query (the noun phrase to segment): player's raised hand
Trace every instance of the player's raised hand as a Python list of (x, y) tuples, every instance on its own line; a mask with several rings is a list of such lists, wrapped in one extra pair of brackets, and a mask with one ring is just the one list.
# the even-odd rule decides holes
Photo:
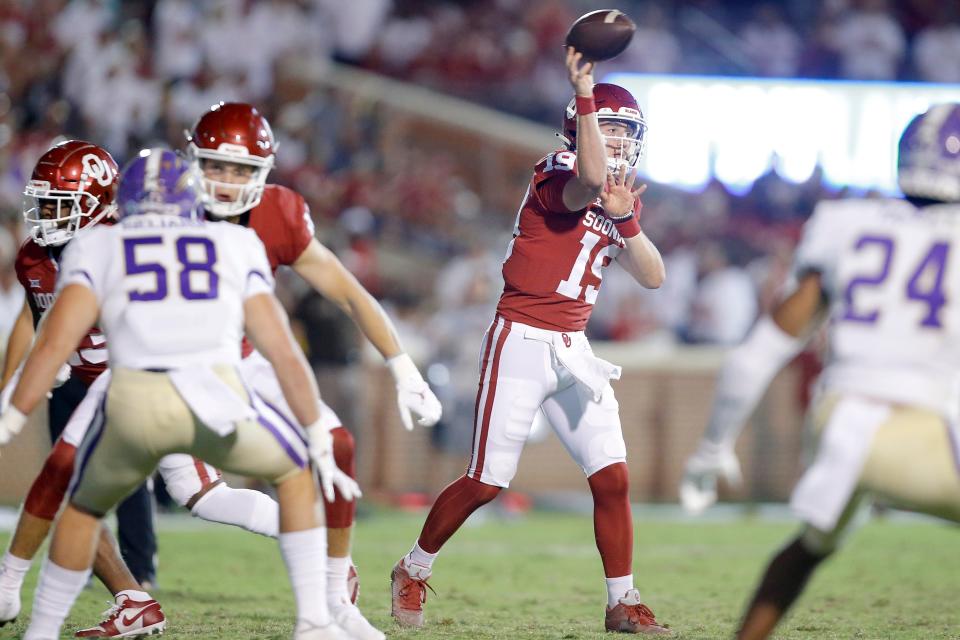
[(335, 498), (335, 489), (339, 491), (344, 500), (351, 501), (359, 498), (362, 494), (358, 484), (351, 478), (336, 466), (333, 455), (333, 439), (328, 429), (316, 423), (306, 428), (309, 452), (319, 474), (322, 494), (327, 502), (332, 502)]
[(414, 429), (414, 418), (416, 418), (416, 424), (423, 427), (430, 427), (438, 422), (442, 414), (442, 407), (439, 401), (419, 372), (412, 360), (407, 354), (401, 354), (387, 361), (396, 383), (398, 409), (404, 427), (407, 431)]
[(593, 73), (595, 66), (595, 62), (590, 62), (580, 65), (583, 55), (572, 47), (568, 46), (566, 56), (566, 66), (568, 70), (569, 78), (571, 84), (577, 96), (584, 97), (593, 97), (593, 88), (594, 84)]
[(614, 219), (629, 217), (634, 209), (635, 201), (647, 190), (647, 184), (642, 184), (634, 189), (637, 172), (622, 164), (617, 171), (607, 171), (607, 183), (600, 195), (600, 201), (606, 215)]
[(742, 474), (738, 460), (731, 445), (719, 445), (702, 440), (699, 447), (687, 461), (679, 491), (681, 502), (686, 511), (693, 514), (699, 514), (717, 501), (717, 478), (722, 477), (731, 487), (738, 487), (742, 482)]

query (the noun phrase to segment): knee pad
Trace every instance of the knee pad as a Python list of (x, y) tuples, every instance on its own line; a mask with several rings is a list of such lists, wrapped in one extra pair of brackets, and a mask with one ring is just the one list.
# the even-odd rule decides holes
[(41, 471), (31, 486), (25, 501), (24, 510), (35, 517), (47, 520), (54, 520), (69, 486), (73, 473), (76, 454), (76, 447), (58, 438), (47, 458)]

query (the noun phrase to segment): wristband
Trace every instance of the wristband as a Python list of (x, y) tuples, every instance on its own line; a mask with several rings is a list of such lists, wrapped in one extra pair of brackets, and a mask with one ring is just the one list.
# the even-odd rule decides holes
[(386, 363), (397, 384), (412, 383), (422, 382), (423, 378), (410, 356), (404, 352), (387, 360)]
[(577, 96), (575, 97), (576, 103), (576, 112), (577, 116), (585, 116), (596, 112), (597, 111), (593, 96), (587, 97)]
[(632, 212), (623, 218), (611, 218), (620, 234), (624, 238), (631, 238), (641, 234), (641, 228), (638, 217)]

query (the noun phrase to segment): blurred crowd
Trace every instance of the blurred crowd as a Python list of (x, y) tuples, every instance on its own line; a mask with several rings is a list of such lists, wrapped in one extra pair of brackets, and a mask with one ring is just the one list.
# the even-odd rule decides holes
[[(10, 266), (23, 231), (19, 216), (22, 188), (37, 157), (60, 136), (82, 137), (107, 147), (121, 163), (142, 146), (159, 143), (182, 148), (184, 130), (215, 101), (237, 99), (254, 102), (271, 120), (280, 143), (273, 181), (293, 186), (307, 198), (323, 239), (374, 294), (388, 302), (410, 348), (422, 361), (434, 362), (433, 381), (474, 387), (476, 349), (501, 289), (499, 266), (515, 213), (470, 184), (471, 160), (429, 151), (396, 136), (395, 116), (381, 104), (319, 81), (334, 60), (556, 126), (570, 92), (562, 62), (562, 37), (574, 18), (597, 4), (583, 0), (350, 0), (164, 0), (133, 2), (114, 0), (0, 0), (0, 336), (12, 325), (22, 299)], [(603, 69), (644, 72), (960, 82), (960, 4), (938, 0), (787, 0), (780, 2), (697, 0), (647, 2), (612, 0), (606, 4), (626, 11), (640, 26), (628, 51)], [(726, 344), (736, 342), (783, 285), (799, 228), (819, 198), (844, 195), (826, 192), (817, 174), (801, 186), (787, 183), (771, 172), (744, 195), (733, 195), (717, 182), (696, 195), (654, 184), (645, 195), (644, 226), (664, 252), (669, 276), (663, 290), (643, 293), (610, 268), (590, 331), (600, 339)], [(283, 282), (284, 301), (298, 318), (301, 336), (317, 369), (351, 363), (360, 353), (360, 340), (342, 315), (292, 282)], [(498, 187), (518, 204), (529, 175), (522, 175)], [(457, 364), (467, 363), (470, 375), (457, 380)]]

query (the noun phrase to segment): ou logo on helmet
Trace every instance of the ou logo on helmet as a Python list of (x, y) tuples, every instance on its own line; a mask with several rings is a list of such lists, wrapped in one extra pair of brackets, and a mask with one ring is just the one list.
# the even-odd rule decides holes
[(102, 187), (108, 187), (114, 180), (114, 173), (112, 167), (101, 158), (93, 153), (88, 153), (83, 156), (81, 160), (83, 167), (83, 175), (89, 179), (94, 180)]

